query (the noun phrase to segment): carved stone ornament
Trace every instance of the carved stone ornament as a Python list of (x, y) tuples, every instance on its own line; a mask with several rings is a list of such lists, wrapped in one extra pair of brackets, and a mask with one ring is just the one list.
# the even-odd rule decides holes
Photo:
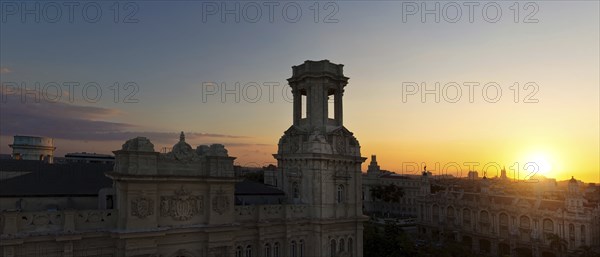
[(195, 150), (193, 150), (191, 146), (185, 142), (185, 136), (183, 132), (181, 132), (180, 136), (180, 140), (178, 143), (173, 146), (172, 151), (168, 154), (167, 154), (166, 158), (185, 162), (194, 161), (199, 159), (197, 155)]
[(200, 214), (203, 208), (203, 196), (196, 196), (192, 195), (190, 191), (186, 191), (182, 185), (181, 189), (175, 190), (175, 195), (171, 196), (161, 196), (161, 200), (160, 207), (162, 217), (167, 217), (169, 216), (176, 220), (183, 221), (191, 219), (194, 216)]
[(224, 214), (229, 208), (230, 204), (230, 201), (224, 190), (220, 189), (217, 191), (217, 195), (213, 197), (212, 202), (212, 210), (220, 215)]
[(310, 136), (309, 139), (309, 141), (314, 141), (322, 143), (327, 143), (327, 141), (324, 135), (318, 130), (314, 130)]
[(143, 197), (139, 197), (131, 201), (131, 214), (141, 219), (154, 214), (154, 200)]
[(126, 143), (122, 145), (122, 150), (130, 151), (149, 152), (154, 152), (154, 145), (145, 137), (137, 137), (124, 142)]
[(346, 146), (344, 138), (340, 136), (340, 137), (337, 138), (336, 143), (336, 149), (338, 152), (339, 153), (345, 153), (346, 151)]
[(109, 212), (97, 211), (89, 211), (87, 212), (82, 212), (78, 215), (81, 220), (86, 223), (95, 223), (104, 222), (105, 220), (105, 216), (107, 217), (111, 215)]
[(298, 152), (299, 148), (299, 142), (298, 144), (299, 137), (291, 137), (290, 139), (290, 143), (289, 148), (290, 146), (290, 151), (291, 153), (295, 153)]

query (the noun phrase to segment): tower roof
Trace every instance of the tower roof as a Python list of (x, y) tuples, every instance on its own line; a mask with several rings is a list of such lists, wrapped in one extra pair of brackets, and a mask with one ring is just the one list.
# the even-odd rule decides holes
[(332, 63), (328, 60), (322, 60), (318, 61), (307, 60), (302, 65), (292, 66), (293, 73), (293, 77), (291, 79), (295, 77), (306, 75), (317, 75), (322, 76), (320, 75), (330, 74), (336, 76), (343, 76), (343, 64), (336, 64)]

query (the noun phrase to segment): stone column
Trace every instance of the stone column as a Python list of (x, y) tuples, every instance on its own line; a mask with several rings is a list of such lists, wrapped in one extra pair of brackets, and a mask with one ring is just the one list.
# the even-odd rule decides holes
[(498, 216), (494, 213), (495, 214), (490, 214), (491, 216), (491, 224), (492, 234), (497, 235), (499, 235), (499, 223)]
[(342, 89), (339, 89), (335, 91), (335, 115), (334, 114), (335, 119), (339, 126), (342, 126), (343, 124), (343, 113), (342, 98), (343, 94)]
[(302, 116), (302, 96), (298, 90), (294, 89), (293, 91), (292, 89), (293, 99), (293, 124), (295, 125), (299, 125), (300, 120)]
[(363, 233), (364, 227), (363, 229), (362, 223), (357, 229), (357, 233), (354, 242), (353, 241), (354, 246), (353, 246), (356, 251), (354, 255), (352, 256), (361, 257), (363, 256)]

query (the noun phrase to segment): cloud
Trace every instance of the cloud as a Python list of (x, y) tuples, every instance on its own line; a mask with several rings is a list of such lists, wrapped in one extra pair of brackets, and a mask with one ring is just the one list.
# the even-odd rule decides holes
[[(225, 144), (228, 147), (270, 147), (275, 145), (273, 144), (255, 143), (241, 143), (233, 142), (229, 142)], [(214, 143), (203, 143), (207, 145)], [(186, 133), (186, 137), (187, 139), (187, 135)], [(258, 151), (260, 150), (255, 150)]]
[[(179, 132), (173, 132), (149, 131), (137, 125), (126, 123), (108, 121), (123, 113), (121, 111), (109, 108), (90, 106), (83, 106), (59, 102), (54, 103), (42, 100), (36, 103), (32, 96), (26, 96), (25, 102), (21, 101), (20, 95), (14, 95), (4, 95), (0, 104), (0, 132), (4, 135), (29, 135), (46, 136), (61, 139), (91, 141), (122, 141), (139, 136), (148, 137), (152, 142), (170, 144), (177, 141), (179, 137)], [(237, 139), (249, 137), (213, 133), (187, 132), (186, 138), (192, 140), (202, 139), (206, 141), (210, 139)]]
[(0, 74), (10, 73), (13, 72), (12, 70), (7, 67), (0, 67)]

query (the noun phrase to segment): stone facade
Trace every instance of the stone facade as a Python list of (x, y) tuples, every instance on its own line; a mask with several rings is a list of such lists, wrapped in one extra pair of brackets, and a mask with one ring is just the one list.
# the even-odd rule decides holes
[(498, 191), (490, 192), (490, 183), (496, 183), (497, 188), (516, 187), (505, 180), (492, 182), (484, 178), (481, 182), (481, 192), (469, 192), (450, 190), (440, 191), (418, 201), (418, 229), (420, 234), (436, 241), (444, 241), (448, 240), (461, 242), (474, 252), (482, 256), (517, 256), (554, 257), (561, 256), (560, 252), (550, 247), (549, 235), (554, 234), (565, 240), (567, 248), (563, 254), (574, 253), (580, 246), (589, 246), (593, 249), (600, 249), (600, 224), (598, 220), (600, 213), (600, 207), (596, 205), (587, 203), (580, 190), (577, 182), (573, 178), (569, 183), (565, 198), (561, 200), (551, 199), (545, 199), (540, 196), (529, 196), (525, 194), (506, 194)]
[[(306, 61), (303, 65), (293, 67), (293, 76), (288, 80), (293, 92), (293, 124), (280, 139), (278, 153), (274, 155), (278, 162), (278, 170), (265, 172), (265, 183), (278, 187), (288, 195), (288, 202), (306, 206), (307, 218), (311, 220), (308, 233), (310, 248), (309, 256), (362, 256), (362, 223), (367, 219), (362, 213), (361, 188), (362, 188), (361, 165), (365, 158), (361, 157), (359, 141), (343, 125), (342, 97), (348, 78), (343, 75), (343, 65), (338, 65), (325, 61)], [(334, 97), (334, 110), (328, 110), (328, 101), (330, 96)], [(306, 102), (302, 102), (305, 95)], [(303, 115), (302, 110), (307, 111)]]
[[(342, 66), (325, 61), (316, 62), (308, 61), (302, 65), (293, 67), (294, 76), (289, 80), (294, 92), (294, 123), (280, 140), (278, 153), (274, 155), (280, 167), (267, 177), (287, 194), (285, 203), (271, 204), (235, 205), (235, 184), (240, 181), (234, 176), (233, 160), (223, 145), (199, 146), (195, 149), (185, 142), (185, 135), (181, 133), (179, 142), (167, 153), (158, 153), (148, 138), (140, 137), (129, 140), (116, 152), (114, 170), (105, 174), (113, 181), (113, 189), (104, 190), (99, 202), (114, 194), (114, 202), (99, 205), (105, 207), (114, 205), (114, 209), (64, 210), (32, 212), (17, 210), (0, 213), (0, 256), (9, 257), (32, 256), (81, 256), (214, 257), (345, 256), (362, 256), (362, 222), (367, 219), (362, 214), (360, 165), (365, 160), (360, 155), (360, 146), (352, 134), (342, 126), (341, 96), (348, 79), (342, 75)], [(297, 110), (300, 93), (310, 98), (308, 119), (300, 119)], [(327, 95), (336, 94), (336, 115), (333, 120), (326, 117)]]
[[(404, 218), (411, 217), (416, 217), (418, 212), (417, 207), (417, 202), (420, 198), (429, 194), (430, 190), (430, 185), (429, 181), (430, 173), (425, 173), (425, 176), (409, 175), (401, 175), (382, 170), (377, 163), (376, 155), (372, 155), (366, 174), (363, 174), (363, 187), (362, 191), (363, 197), (363, 210), (370, 215), (376, 215), (386, 217), (400, 217)], [(385, 202), (375, 198), (372, 193), (373, 188), (379, 186), (384, 186), (390, 184), (402, 188), (404, 194), (398, 202)]]

